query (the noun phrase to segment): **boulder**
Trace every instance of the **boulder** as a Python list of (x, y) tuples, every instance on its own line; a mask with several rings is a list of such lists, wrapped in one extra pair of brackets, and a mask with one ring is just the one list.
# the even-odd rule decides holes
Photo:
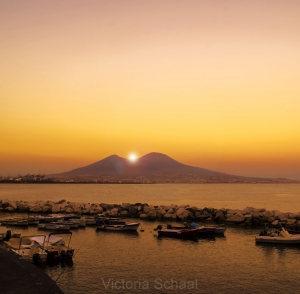
[(271, 223), (272, 225), (273, 226), (278, 226), (279, 224), (279, 220), (275, 220)]
[(124, 210), (120, 213), (122, 217), (126, 217), (128, 215), (128, 211)]
[(165, 213), (167, 214), (163, 215), (163, 219), (169, 220), (167, 219), (172, 219), (172, 215), (174, 214)]
[(298, 220), (294, 219), (286, 219), (286, 224), (288, 225), (292, 225), (296, 224), (296, 221)]
[(148, 218), (153, 219), (155, 219), (157, 215), (157, 213), (153, 210), (152, 210), (148, 212)]
[(137, 209), (133, 207), (129, 207), (129, 213), (133, 215), (135, 215), (139, 212), (138, 211)]
[(291, 213), (287, 216), (292, 219), (300, 220), (300, 213), (299, 212), (297, 213)]
[(176, 216), (180, 219), (187, 219), (189, 216), (190, 212), (184, 208), (182, 207), (183, 208), (179, 208), (176, 213)]
[(154, 206), (150, 205), (151, 206), (144, 206), (143, 209), (144, 212), (147, 213), (152, 210), (155, 210)]
[[(226, 218), (225, 219), (224, 212), (222, 210), (218, 210), (216, 213), (215, 217), (215, 221), (218, 223), (222, 223), (225, 222)], [(194, 214), (197, 216), (196, 214), (198, 213)]]
[(73, 208), (69, 207), (67, 207), (65, 211), (67, 213), (73, 213), (74, 212)]
[(140, 218), (143, 219), (147, 219), (148, 217), (148, 215), (144, 213), (140, 215)]
[(262, 212), (263, 216), (267, 219), (270, 217), (273, 217), (274, 216), (273, 212), (272, 212), (268, 210), (269, 211)]
[(10, 201), (9, 204), (9, 206), (13, 208), (15, 210), (17, 210), (17, 202), (15, 201)]
[(133, 206), (129, 203), (122, 203), (121, 207), (123, 208), (127, 208)]
[(42, 212), (43, 210), (41, 206), (37, 205), (36, 206), (30, 207), (30, 212)]
[(60, 212), (60, 208), (58, 204), (53, 204), (52, 209), (52, 213), (56, 213)]
[(43, 212), (46, 213), (51, 213), (52, 211), (52, 207), (47, 205), (46, 205), (42, 207)]
[(2, 210), (10, 212), (14, 212), (15, 210), (13, 207), (9, 206), (7, 207), (6, 207)]
[(245, 216), (244, 214), (245, 222), (251, 222), (252, 220), (252, 215), (250, 214), (246, 214)]

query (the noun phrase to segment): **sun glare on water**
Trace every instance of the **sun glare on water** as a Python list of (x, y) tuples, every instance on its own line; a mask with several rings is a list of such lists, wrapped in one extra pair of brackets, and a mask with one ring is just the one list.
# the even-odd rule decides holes
[(128, 159), (130, 160), (128, 161), (135, 162), (137, 161), (137, 155), (133, 153), (130, 154)]

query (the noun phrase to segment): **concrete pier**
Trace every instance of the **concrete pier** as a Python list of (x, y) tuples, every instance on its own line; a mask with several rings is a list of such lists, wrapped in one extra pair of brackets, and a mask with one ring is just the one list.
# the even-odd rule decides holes
[(0, 293), (5, 294), (29, 294), (27, 293), (36, 294), (44, 294), (48, 293), (55, 294), (59, 294), (63, 293), (60, 289), (55, 283), (45, 272), (29, 262), (24, 260), (16, 254), (10, 251), (6, 248), (4, 243), (0, 240), (0, 279), (1, 283), (0, 288)]

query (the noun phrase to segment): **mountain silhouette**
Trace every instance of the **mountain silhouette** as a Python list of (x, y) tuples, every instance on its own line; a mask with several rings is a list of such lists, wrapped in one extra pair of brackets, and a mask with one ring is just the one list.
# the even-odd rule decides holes
[(231, 177), (230, 175), (209, 170), (197, 167), (188, 166), (177, 161), (164, 154), (152, 152), (140, 158), (136, 162), (132, 162), (125, 158), (120, 157), (116, 155), (112, 155), (92, 164), (63, 173), (56, 175), (58, 176), (95, 177), (99, 176), (120, 177), (152, 176), (175, 176), (179, 177), (193, 174), (192, 175), (204, 177), (209, 177), (213, 175), (225, 177)]

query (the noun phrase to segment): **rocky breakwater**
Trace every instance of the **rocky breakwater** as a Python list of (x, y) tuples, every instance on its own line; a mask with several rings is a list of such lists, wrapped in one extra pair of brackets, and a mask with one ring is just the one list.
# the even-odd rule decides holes
[(137, 218), (145, 220), (162, 220), (185, 221), (201, 221), (232, 224), (259, 225), (265, 223), (269, 223), (275, 226), (279, 224), (279, 220), (288, 224), (300, 228), (300, 212), (294, 213), (284, 213), (277, 210), (270, 210), (248, 207), (242, 210), (238, 209), (229, 209), (223, 208), (219, 209), (206, 207), (202, 208), (186, 205), (162, 205), (158, 206), (139, 203), (132, 204), (128, 203), (118, 204), (71, 202), (65, 200), (61, 200), (57, 202), (49, 201), (37, 201), (31, 202), (0, 199), (0, 211), (11, 212), (46, 213), (74, 213), (90, 215), (99, 214), (103, 214), (109, 217), (126, 217)]

